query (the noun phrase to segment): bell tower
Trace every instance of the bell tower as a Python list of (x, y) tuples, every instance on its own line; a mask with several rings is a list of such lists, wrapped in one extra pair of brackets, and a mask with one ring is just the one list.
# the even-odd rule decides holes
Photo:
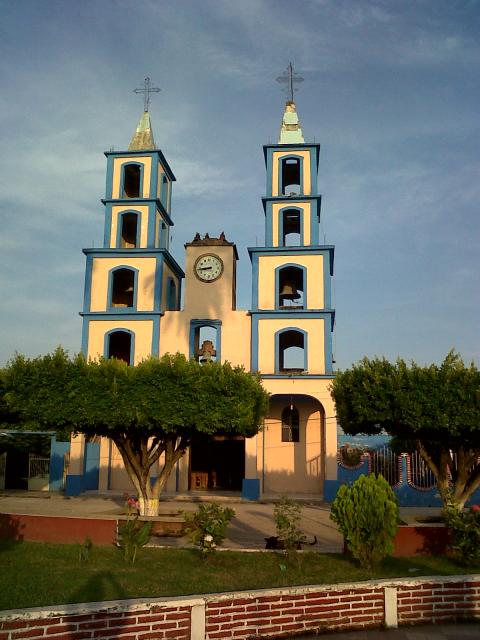
[(317, 176), (320, 144), (305, 142), (294, 101), (289, 99), (285, 105), (278, 143), (264, 146), (267, 179), (266, 194), (262, 199), (265, 216), (265, 247), (249, 248), (253, 268), (252, 313), (252, 370), (261, 372), (262, 376), (332, 376), (332, 336), (334, 313), (331, 307), (331, 289), (330, 282), (333, 271), (333, 247), (319, 244), (319, 226), (322, 196), (317, 192)]
[(183, 272), (169, 251), (170, 230), (173, 225), (171, 214), (172, 186), (176, 178), (161, 150), (156, 147), (148, 109), (150, 92), (159, 90), (151, 87), (147, 77), (144, 89), (135, 91), (146, 93), (144, 110), (127, 150), (106, 152), (107, 161), (106, 194), (102, 202), (105, 208), (104, 235), (103, 248), (85, 248), (86, 266), (83, 320), (82, 351), (87, 358), (112, 357), (124, 360), (129, 364), (136, 364), (150, 355), (159, 355), (160, 331), (161, 320), (166, 310), (179, 310)]

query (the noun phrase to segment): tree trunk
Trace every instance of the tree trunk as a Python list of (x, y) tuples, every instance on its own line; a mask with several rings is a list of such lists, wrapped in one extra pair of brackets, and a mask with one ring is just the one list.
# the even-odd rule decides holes
[[(142, 438), (134, 446), (128, 436), (117, 437), (114, 441), (123, 459), (127, 473), (136, 490), (139, 504), (139, 516), (158, 516), (160, 495), (175, 465), (185, 452), (188, 443), (186, 439), (177, 437), (173, 434), (161, 440)], [(163, 453), (165, 454), (165, 463), (152, 487), (150, 478), (150, 470)]]

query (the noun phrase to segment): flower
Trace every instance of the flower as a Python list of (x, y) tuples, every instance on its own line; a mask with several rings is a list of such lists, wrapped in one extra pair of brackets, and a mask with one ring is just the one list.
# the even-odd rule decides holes
[(475, 513), (480, 511), (480, 505), (476, 504), (478, 505), (474, 505), (471, 507), (471, 511)]
[(204, 542), (210, 543), (213, 542), (213, 538), (212, 535), (208, 534), (204, 536)]

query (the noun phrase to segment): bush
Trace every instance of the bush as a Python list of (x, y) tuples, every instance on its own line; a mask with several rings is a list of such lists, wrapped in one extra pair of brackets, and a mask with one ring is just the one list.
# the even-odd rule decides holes
[(203, 554), (207, 555), (213, 552), (226, 536), (226, 530), (230, 520), (234, 517), (235, 513), (233, 509), (226, 507), (222, 507), (216, 503), (207, 503), (200, 505), (195, 513), (185, 513), (186, 523), (186, 530), (190, 535), (190, 539), (195, 545), (199, 546)]
[(453, 507), (447, 507), (443, 512), (445, 521), (452, 533), (452, 541), (449, 547), (451, 549), (453, 558), (460, 564), (466, 566), (473, 564), (480, 564), (480, 508), (476, 504), (468, 511), (463, 512)]
[(386, 556), (393, 552), (393, 541), (397, 530), (398, 508), (394, 492), (382, 476), (372, 474), (368, 476), (362, 475), (350, 486), (345, 485), (341, 486), (331, 508), (331, 519), (338, 524), (340, 530), (344, 537), (347, 548), (363, 567), (371, 571)]
[(278, 538), (282, 543), (287, 555), (291, 554), (301, 548), (301, 544), (305, 541), (305, 536), (298, 527), (301, 519), (301, 512), (302, 508), (300, 504), (296, 501), (284, 496), (274, 507), (274, 519)]

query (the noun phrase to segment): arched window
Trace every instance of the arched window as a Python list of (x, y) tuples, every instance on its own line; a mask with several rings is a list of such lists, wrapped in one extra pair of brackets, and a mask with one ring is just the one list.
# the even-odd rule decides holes
[(137, 242), (138, 226), (138, 214), (134, 213), (125, 213), (120, 216), (120, 248), (134, 248), (138, 246)]
[(297, 157), (286, 157), (281, 162), (281, 193), (284, 195), (298, 195), (302, 193), (301, 180), (301, 159)]
[(190, 357), (195, 359), (201, 364), (205, 364), (209, 362), (221, 362), (221, 321), (217, 320), (207, 320), (192, 320), (190, 324)]
[(283, 309), (295, 308), (298, 309), (305, 308), (306, 304), (305, 297), (305, 284), (306, 270), (300, 267), (291, 266), (287, 266), (278, 270), (276, 304), (278, 308)]
[(123, 192), (122, 197), (127, 198), (138, 198), (141, 194), (140, 190), (141, 184), (142, 167), (138, 164), (123, 164)]
[(167, 310), (178, 310), (177, 297), (177, 288), (176, 283), (173, 278), (169, 278), (167, 286)]
[(136, 273), (134, 270), (126, 268), (120, 268), (111, 272), (111, 307), (118, 308), (134, 308), (135, 292), (135, 277)]
[(276, 337), (278, 341), (277, 350), (277, 368), (280, 373), (292, 373), (306, 370), (306, 334), (302, 331), (293, 329), (289, 329), (279, 332)]
[(301, 231), (301, 212), (296, 209), (288, 209), (283, 211), (282, 210), (281, 231), (281, 246), (299, 246), (302, 244)]
[(290, 406), (284, 408), (282, 412), (282, 442), (299, 442), (299, 413), (296, 407), (291, 404)]
[(115, 358), (124, 361), (129, 365), (132, 364), (133, 355), (132, 354), (132, 335), (130, 332), (121, 330), (111, 332), (107, 335), (106, 354), (107, 358)]

